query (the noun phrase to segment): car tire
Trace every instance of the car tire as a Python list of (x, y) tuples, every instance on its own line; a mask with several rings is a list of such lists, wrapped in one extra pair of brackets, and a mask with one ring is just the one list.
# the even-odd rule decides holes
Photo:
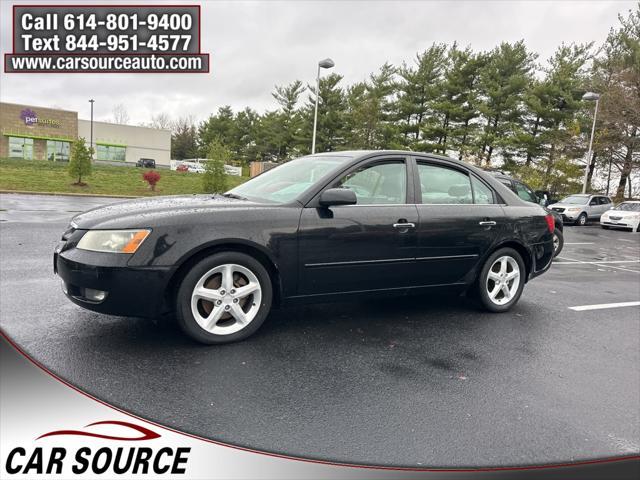
[(554, 258), (558, 256), (561, 252), (563, 248), (564, 244), (564, 241), (563, 232), (557, 228), (555, 228), (554, 231), (553, 235), (554, 247)]
[[(270, 276), (263, 264), (251, 256), (238, 252), (221, 252), (205, 258), (192, 267), (183, 278), (178, 289), (176, 299), (176, 311), (178, 324), (187, 335), (203, 344), (222, 344), (242, 340), (253, 334), (264, 322), (271, 308), (273, 294)], [(250, 293), (242, 295), (243, 290)]]
[(575, 224), (579, 226), (585, 226), (587, 223), (588, 218), (587, 217), (586, 213), (581, 213), (577, 219), (576, 218)]
[[(500, 248), (491, 254), (484, 263), (477, 280), (476, 287), (476, 295), (483, 308), (489, 311), (498, 313), (510, 310), (518, 301), (522, 293), (526, 278), (526, 267), (520, 254), (512, 248)], [(516, 271), (517, 266), (517, 278), (513, 278), (511, 283), (508, 279), (508, 275)], [(505, 294), (504, 287), (498, 289), (496, 294), (492, 293), (501, 285), (506, 285), (509, 295)], [(506, 261), (506, 271), (502, 268)]]

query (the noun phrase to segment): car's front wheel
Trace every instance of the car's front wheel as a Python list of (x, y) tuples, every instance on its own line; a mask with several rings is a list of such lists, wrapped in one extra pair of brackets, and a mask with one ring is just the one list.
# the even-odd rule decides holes
[(587, 223), (587, 214), (585, 213), (581, 213), (577, 219), (575, 223), (579, 226), (585, 226)]
[(271, 307), (272, 299), (272, 287), (270, 277), (264, 266), (253, 257), (239, 252), (221, 252), (201, 260), (184, 277), (177, 292), (176, 305), (178, 323), (185, 333), (196, 340), (208, 344), (219, 344), (241, 340), (253, 334), (265, 320)]
[(486, 261), (480, 273), (477, 284), (478, 297), (483, 307), (492, 312), (506, 312), (519, 300), (524, 287), (526, 272), (524, 263), (520, 254), (512, 248), (501, 248), (493, 253)]

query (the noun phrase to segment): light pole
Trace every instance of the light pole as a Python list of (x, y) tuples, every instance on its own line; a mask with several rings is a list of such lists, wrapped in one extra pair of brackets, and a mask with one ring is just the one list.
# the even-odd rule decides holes
[(323, 68), (327, 69), (331, 68), (336, 64), (329, 58), (327, 58), (318, 62), (318, 66), (316, 86), (315, 93), (315, 107), (314, 120), (312, 142), (312, 154), (316, 153), (315, 152), (316, 139), (317, 119), (318, 111), (319, 91), (320, 69)]
[(589, 101), (595, 101), (595, 107), (592, 126), (586, 163), (585, 172), (583, 180), (582, 193), (585, 194), (587, 187), (587, 182), (592, 155), (592, 149), (595, 130), (600, 94), (592, 92), (586, 92), (581, 99)]
[(95, 100), (93, 99), (89, 99), (89, 103), (91, 104), (90, 125), (90, 153), (92, 161), (94, 159), (93, 140), (93, 118), (94, 104)]

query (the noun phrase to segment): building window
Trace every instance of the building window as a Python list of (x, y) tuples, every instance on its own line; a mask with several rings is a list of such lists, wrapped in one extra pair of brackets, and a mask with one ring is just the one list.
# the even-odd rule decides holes
[(69, 162), (70, 143), (69, 142), (48, 140), (47, 143), (47, 159), (51, 161), (58, 161)]
[(29, 138), (9, 137), (9, 158), (20, 158), (28, 160), (33, 160), (33, 139)]
[(125, 161), (126, 151), (126, 147), (105, 145), (97, 144), (96, 150), (97, 152), (97, 160), (110, 161)]

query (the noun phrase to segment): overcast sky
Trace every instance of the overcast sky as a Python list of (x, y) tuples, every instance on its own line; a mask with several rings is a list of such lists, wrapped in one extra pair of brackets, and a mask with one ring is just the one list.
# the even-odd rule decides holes
[[(190, 4), (202, 3), (202, 51), (211, 53), (211, 74), (0, 74), (0, 97), (1, 101), (76, 110), (82, 119), (89, 116), (88, 98), (95, 98), (95, 120), (110, 121), (114, 104), (126, 104), (133, 125), (149, 121), (154, 114), (165, 112), (173, 117), (192, 115), (199, 121), (224, 104), (239, 109), (249, 106), (260, 111), (276, 108), (271, 95), (273, 87), (299, 79), (306, 83), (314, 82), (317, 60), (330, 56), (336, 63), (335, 72), (344, 76), (343, 85), (362, 80), (387, 61), (395, 65), (412, 61), (416, 53), (425, 49), (433, 42), (457, 43), (488, 51), (502, 41), (526, 40), (527, 47), (539, 54), (541, 62), (547, 59), (561, 42), (602, 42), (611, 27), (617, 25), (617, 15), (635, 7), (636, 1), (389, 1), (258, 1), (250, 2), (198, 1), (190, 0)], [(11, 51), (11, 6), (14, 2), (0, 0), (1, 54)]]

